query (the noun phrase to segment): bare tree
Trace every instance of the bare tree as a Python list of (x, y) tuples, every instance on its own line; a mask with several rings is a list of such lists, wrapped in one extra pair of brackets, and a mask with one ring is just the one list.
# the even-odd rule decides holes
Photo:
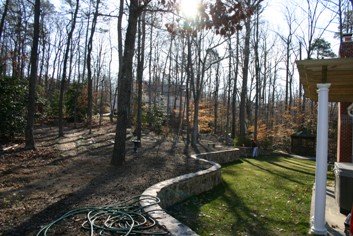
[(88, 105), (87, 116), (88, 114), (87, 124), (89, 128), (89, 133), (91, 133), (92, 125), (93, 105), (93, 90), (92, 73), (91, 62), (93, 43), (93, 38), (95, 31), (95, 27), (96, 29), (98, 15), (99, 9), (100, 0), (96, 1), (95, 11), (93, 17), (90, 35), (89, 37), (87, 51), (87, 62), (86, 60), (87, 66), (87, 74), (88, 88), (87, 86), (88, 92)]
[[(301, 28), (301, 35), (297, 36), (302, 43), (307, 53), (307, 59), (311, 59), (312, 53), (312, 48), (313, 42), (315, 38), (321, 38), (324, 33), (333, 20), (334, 19), (333, 15), (334, 14), (330, 15), (323, 27), (317, 27), (320, 19), (324, 17), (324, 13), (327, 8), (328, 2), (323, 2), (319, 0), (306, 0), (306, 8), (299, 6), (306, 15), (307, 24), (306, 27), (307, 30)], [(320, 6), (322, 2), (323, 6)]]
[(143, 10), (139, 4), (139, 0), (130, 0), (129, 12), (128, 23), (125, 40), (125, 47), (123, 59), (123, 64), (121, 68), (121, 77), (119, 78), (118, 89), (118, 99), (117, 124), (116, 129), (115, 140), (111, 164), (117, 166), (122, 165), (125, 161), (125, 151), (126, 131), (128, 120), (128, 110), (130, 106), (131, 89), (133, 73), (132, 72), (132, 68), (134, 52), (135, 44), (135, 38), (137, 30), (137, 26), (138, 18)]
[(63, 64), (63, 72), (61, 80), (60, 92), (59, 103), (59, 137), (61, 137), (64, 135), (63, 130), (63, 123), (62, 125), (63, 119), (63, 102), (65, 85), (67, 69), (67, 63), (69, 55), (70, 48), (72, 39), (76, 24), (77, 15), (79, 7), (79, 0), (76, 0), (76, 4), (74, 14), (72, 20), (71, 28), (68, 34)]
[(113, 115), (115, 107), (117, 94), (119, 85), (119, 81), (121, 80), (121, 73), (123, 65), (123, 56), (122, 29), (123, 10), (124, 6), (124, 0), (120, 0), (118, 20), (117, 25), (118, 43), (118, 51), (119, 65), (119, 69), (117, 83), (113, 98), (113, 109), (111, 109), (110, 119), (112, 120)]
[(138, 25), (138, 53), (137, 78), (138, 89), (137, 108), (136, 130), (135, 131), (137, 139), (141, 142), (142, 122), (142, 91), (143, 75), (145, 55), (145, 39), (146, 35), (145, 26), (145, 13), (143, 13), (140, 17)]
[(36, 149), (33, 133), (34, 118), (35, 110), (35, 100), (36, 80), (38, 68), (38, 46), (39, 42), (40, 20), (40, 12), (41, 0), (35, 0), (34, 7), (34, 30), (32, 48), (30, 61), (31, 65), (31, 68), (29, 84), (28, 110), (27, 117), (27, 123), (25, 131), (25, 139), (26, 143), (25, 148), (28, 149)]
[(232, 130), (231, 135), (233, 139), (235, 138), (236, 134), (236, 105), (237, 87), (238, 70), (239, 64), (239, 46), (240, 42), (239, 37), (239, 31), (237, 31), (236, 36), (236, 53), (235, 58), (236, 62), (235, 63), (235, 67), (234, 72), (235, 70), (233, 86), (232, 103)]
[(6, 18), (9, 6), (9, 0), (6, 0), (4, 4), (4, 8), (0, 22), (0, 42), (2, 37), (2, 36), (4, 28), (5, 18)]
[(242, 77), (242, 86), (240, 99), (239, 116), (239, 139), (244, 140), (246, 136), (246, 118), (245, 114), (246, 114), (247, 93), (248, 73), (249, 66), (250, 46), (251, 24), (251, 20), (249, 17), (245, 22), (245, 37), (243, 53), (244, 61), (243, 60)]

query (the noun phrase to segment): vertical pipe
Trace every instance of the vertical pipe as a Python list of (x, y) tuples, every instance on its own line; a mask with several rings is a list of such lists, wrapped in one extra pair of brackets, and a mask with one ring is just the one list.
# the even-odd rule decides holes
[(325, 218), (326, 196), (326, 190), (327, 168), (328, 144), (328, 95), (330, 84), (326, 83), (324, 84), (317, 84), (318, 91), (318, 107), (317, 130), (317, 137), (316, 160), (315, 187), (315, 204), (313, 224), (311, 228), (311, 232), (317, 235), (327, 235), (327, 230), (325, 226), (326, 222)]

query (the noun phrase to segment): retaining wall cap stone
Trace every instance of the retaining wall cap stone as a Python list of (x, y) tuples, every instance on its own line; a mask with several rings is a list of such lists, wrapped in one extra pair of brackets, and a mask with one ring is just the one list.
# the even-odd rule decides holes
[[(196, 172), (183, 175), (170, 179), (160, 182), (146, 189), (141, 195), (148, 195), (152, 196), (157, 197), (161, 190), (169, 186), (171, 186), (177, 183), (185, 182), (195, 177), (210, 174), (214, 172), (220, 172), (221, 165), (213, 161), (207, 160), (200, 158), (201, 157), (207, 156), (207, 158), (213, 158), (210, 156), (217, 154), (231, 152), (236, 152), (240, 149), (232, 149), (230, 150), (220, 151), (191, 155), (191, 158), (193, 158), (203, 162), (209, 163), (212, 166), (204, 170), (200, 170)], [(188, 227), (164, 211), (160, 205), (156, 204), (152, 205), (154, 202), (150, 200), (140, 197), (140, 204), (149, 215), (168, 230), (171, 235), (187, 235), (194, 236), (199, 235)], [(214, 186), (220, 183), (221, 179), (219, 177), (219, 181), (214, 181), (210, 182), (215, 185)]]

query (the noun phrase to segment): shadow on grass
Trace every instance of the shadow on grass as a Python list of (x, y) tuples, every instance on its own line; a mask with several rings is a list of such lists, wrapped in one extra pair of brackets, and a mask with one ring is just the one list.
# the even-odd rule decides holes
[(272, 161), (269, 161), (267, 162), (278, 167), (282, 168), (296, 172), (297, 172), (308, 175), (315, 176), (315, 175), (316, 174), (312, 173), (305, 171), (302, 170), (297, 168), (292, 168), (288, 166), (282, 165)]
[[(258, 217), (258, 214), (248, 207), (244, 201), (235, 193), (227, 183), (224, 182), (212, 190), (196, 197), (192, 197), (185, 201), (179, 204), (177, 204), (167, 209), (168, 213), (172, 215), (188, 226), (200, 235), (239, 235), (240, 233), (244, 233), (248, 235), (274, 235), (271, 229), (267, 227), (266, 220), (269, 219)], [(223, 213), (221, 222), (216, 217), (212, 217), (215, 211), (210, 210), (209, 212), (200, 209), (207, 204), (216, 205), (220, 201), (224, 202), (222, 210)]]
[(292, 165), (296, 165), (294, 166), (301, 168), (299, 169), (314, 170), (315, 168), (315, 161), (313, 160), (307, 160), (313, 163), (309, 164), (304, 164), (301, 162), (296, 161), (294, 158), (288, 157), (290, 158), (283, 158), (283, 161)]
[[(228, 179), (212, 190), (198, 196), (189, 199), (168, 209), (169, 213), (182, 222), (201, 235), (300, 235), (304, 235), (309, 226), (309, 220), (296, 218), (297, 214), (295, 208), (284, 205), (281, 209), (269, 207), (269, 210), (260, 207), (267, 205), (262, 202), (254, 205), (246, 193), (238, 192), (236, 188), (237, 175), (241, 175), (241, 171), (235, 171), (224, 168), (223, 172), (232, 175), (232, 180)], [(293, 189), (287, 187), (285, 183), (291, 182), (302, 185), (308, 185), (298, 180), (289, 172), (285, 162), (281, 156), (256, 159), (242, 158), (232, 163), (226, 165), (223, 167), (241, 164), (249, 164), (251, 168), (255, 168), (269, 174), (275, 179), (283, 178), (283, 186), (278, 186), (279, 191), (283, 191), (290, 197), (287, 199), (293, 199)], [(310, 175), (304, 178), (311, 178), (312, 174), (290, 166), (291, 171), (297, 171), (299, 175), (303, 176)], [(249, 193), (257, 189), (248, 189)], [(282, 181), (275, 181), (276, 184), (282, 183)], [(275, 166), (281, 169), (275, 170)], [(277, 204), (275, 199), (272, 203)], [(281, 201), (278, 205), (281, 206)]]
[[(302, 185), (306, 183), (304, 183), (303, 182), (296, 180), (298, 179), (291, 178), (287, 175), (282, 174), (279, 172), (274, 171), (266, 168), (262, 166), (256, 164), (246, 159), (243, 159), (243, 161), (248, 163), (253, 166), (257, 168), (267, 172), (271, 174), (271, 175), (275, 175), (279, 177)], [(266, 162), (268, 162), (267, 160)]]

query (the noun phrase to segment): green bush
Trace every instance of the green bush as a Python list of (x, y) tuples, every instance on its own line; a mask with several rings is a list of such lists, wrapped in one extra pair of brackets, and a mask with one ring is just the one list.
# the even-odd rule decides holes
[(49, 99), (48, 115), (51, 117), (58, 117), (59, 115), (59, 98), (60, 94), (59, 90), (54, 90), (51, 97)]
[[(163, 122), (164, 124), (165, 120), (163, 112), (162, 107), (158, 106), (152, 106), (151, 110), (148, 110), (148, 108), (144, 107), (142, 114), (142, 121), (143, 125), (150, 126), (151, 129), (158, 134), (162, 132)], [(146, 111), (147, 109), (147, 113)]]
[(250, 138), (248, 137), (243, 138), (239, 137), (235, 137), (234, 140), (234, 145), (237, 146), (241, 146), (250, 147), (252, 146), (252, 142)]
[(273, 137), (269, 136), (265, 138), (260, 141), (260, 145), (259, 143), (261, 149), (266, 150), (272, 150), (273, 148)]
[(0, 115), (1, 119), (0, 124), (0, 140), (9, 140), (13, 139), (16, 135), (24, 133), (25, 124), (26, 122), (25, 117), (26, 113), (27, 89), (27, 81), (23, 79), (14, 78), (10, 77), (2, 77), (0, 80)]
[(67, 115), (69, 120), (72, 121), (74, 120), (75, 112), (75, 105), (76, 107), (76, 115), (77, 121), (81, 122), (85, 119), (87, 111), (88, 104), (87, 101), (88, 99), (85, 92), (86, 90), (85, 86), (76, 82), (72, 83), (68, 90), (66, 94), (65, 103)]

